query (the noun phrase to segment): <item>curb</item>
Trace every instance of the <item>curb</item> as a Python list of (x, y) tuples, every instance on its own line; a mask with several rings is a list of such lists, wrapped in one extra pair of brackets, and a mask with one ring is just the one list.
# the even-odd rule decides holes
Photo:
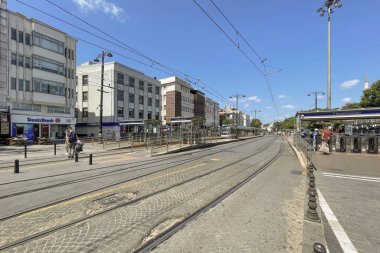
[[(317, 205), (317, 211), (321, 221), (317, 222), (308, 221), (305, 216), (303, 220), (303, 229), (302, 250), (303, 253), (309, 253), (313, 251), (313, 247), (314, 243), (318, 242), (323, 244), (326, 248), (328, 253), (328, 250), (324, 233), (324, 228), (322, 220), (322, 211), (319, 205)], [(304, 155), (292, 144), (286, 135), (285, 138), (288, 142), (292, 149), (295, 153), (301, 165), (302, 169), (302, 175), (305, 176), (307, 175), (307, 167), (304, 159)], [(304, 214), (305, 214), (308, 208), (308, 196), (305, 191), (304, 208)], [(306, 191), (308, 188), (308, 179), (306, 185)]]

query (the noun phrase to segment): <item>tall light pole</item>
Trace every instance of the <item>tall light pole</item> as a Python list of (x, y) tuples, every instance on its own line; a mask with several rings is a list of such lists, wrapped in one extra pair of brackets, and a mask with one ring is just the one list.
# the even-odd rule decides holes
[(253, 112), (255, 117), (254, 116), (255, 120), (257, 118), (256, 115), (257, 112), (262, 112), (259, 110), (254, 110), (250, 111)]
[(235, 94), (237, 95), (233, 95), (228, 98), (236, 98), (236, 103), (237, 115), (237, 119), (236, 123), (238, 127), (240, 123), (240, 114), (238, 108), (238, 102), (240, 97), (244, 98), (246, 96), (243, 94)]
[(100, 111), (99, 130), (99, 136), (100, 142), (102, 142), (103, 136), (102, 128), (103, 122), (103, 96), (104, 90), (103, 92), (104, 82), (104, 60), (105, 56), (110, 57), (112, 57), (112, 54), (103, 50), (102, 49), (102, 53), (97, 56), (98, 57), (94, 59), (94, 62), (99, 62), (99, 57), (101, 60), (101, 80), (100, 99)]
[(333, 7), (339, 8), (343, 7), (339, 0), (329, 0), (325, 1), (324, 6), (318, 9), (317, 12), (319, 12), (321, 17), (323, 17), (327, 11), (328, 19), (328, 79), (327, 98), (327, 109), (331, 109), (331, 28), (330, 24), (331, 18), (331, 14), (334, 12)]
[(315, 109), (316, 111), (318, 107), (317, 104), (318, 95), (325, 95), (325, 93), (320, 91), (315, 91), (308, 94), (308, 96), (316, 95), (315, 96)]

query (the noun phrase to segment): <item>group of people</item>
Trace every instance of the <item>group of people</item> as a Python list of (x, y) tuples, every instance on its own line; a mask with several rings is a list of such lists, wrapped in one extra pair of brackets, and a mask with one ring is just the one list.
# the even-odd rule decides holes
[(68, 158), (74, 158), (75, 151), (76, 152), (80, 153), (78, 152), (82, 151), (82, 148), (83, 144), (80, 142), (76, 133), (73, 129), (69, 127), (66, 131), (65, 143), (66, 153), (68, 156)]
[[(318, 130), (320, 129), (316, 128), (308, 134), (306, 131), (307, 130), (302, 130), (301, 133), (301, 137), (306, 138), (310, 138), (312, 147), (313, 145), (314, 150), (316, 150), (319, 144), (318, 141), (319, 138), (317, 137), (321, 137), (322, 143), (320, 143), (320, 148), (327, 146), (328, 148), (328, 152), (330, 152), (332, 151), (332, 145), (331, 141), (333, 132), (332, 131), (332, 126), (327, 126), (329, 127), (326, 127), (322, 130)], [(323, 152), (326, 153), (328, 153), (327, 152)]]

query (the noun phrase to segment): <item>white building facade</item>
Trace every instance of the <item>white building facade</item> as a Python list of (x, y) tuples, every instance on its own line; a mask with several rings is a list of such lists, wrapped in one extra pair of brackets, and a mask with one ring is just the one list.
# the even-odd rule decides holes
[(211, 127), (218, 127), (219, 125), (219, 104), (211, 99), (210, 98), (206, 98), (206, 108), (205, 112), (206, 126)]
[(166, 124), (170, 123), (170, 119), (176, 117), (185, 117), (187, 118), (194, 117), (194, 92), (192, 92), (193, 89), (191, 85), (177, 77), (173, 76), (168, 78), (162, 79), (160, 80), (161, 84), (162, 102), (162, 109), (161, 114), (162, 124)]
[(6, 1), (1, 0), (1, 56), (0, 71), (1, 75), (0, 82), (0, 107), (7, 106), (10, 110), (10, 123), (9, 136), (22, 136), (31, 140), (41, 137), (64, 138), (66, 127), (75, 127), (75, 83), (76, 61), (76, 39), (57, 29), (34, 19), (30, 19), (18, 13), (14, 13), (6, 9)]
[[(154, 78), (148, 77), (141, 72), (116, 62), (108, 62), (104, 64), (104, 81), (103, 104), (103, 136), (117, 137), (143, 131), (144, 125), (144, 120), (160, 120), (161, 107), (161, 85), (159, 81)], [(91, 62), (87, 62), (77, 67), (77, 76), (78, 80), (77, 91), (77, 131), (78, 135), (97, 136), (99, 133), (100, 111), (101, 63), (95, 64)]]

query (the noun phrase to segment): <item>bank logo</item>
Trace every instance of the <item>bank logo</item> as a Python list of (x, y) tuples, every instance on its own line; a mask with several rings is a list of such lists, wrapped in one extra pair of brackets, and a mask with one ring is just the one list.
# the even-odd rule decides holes
[(60, 123), (61, 122), (60, 118), (56, 118), (55, 121), (56, 123)]

